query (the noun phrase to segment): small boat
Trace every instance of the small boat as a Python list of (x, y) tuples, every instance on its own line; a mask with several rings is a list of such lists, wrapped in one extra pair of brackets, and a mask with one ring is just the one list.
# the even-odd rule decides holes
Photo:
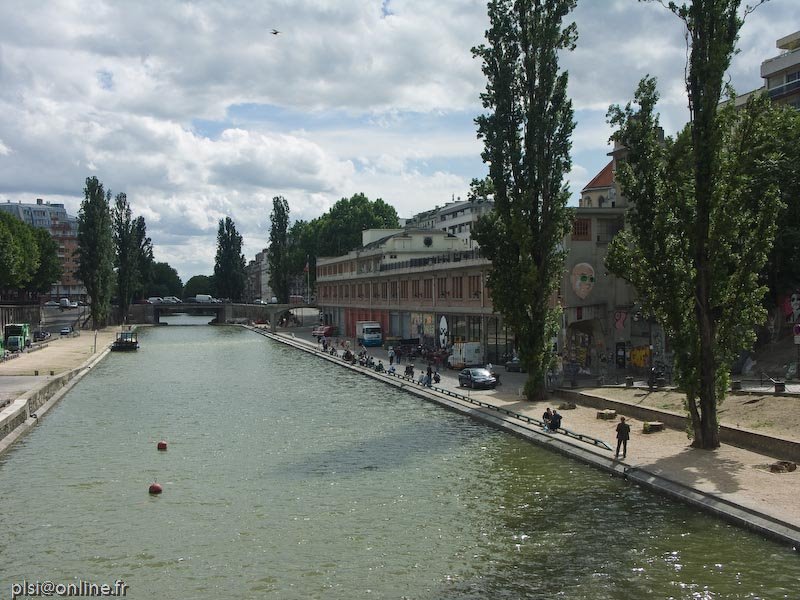
[(136, 331), (125, 331), (117, 334), (117, 338), (113, 343), (111, 347), (111, 351), (120, 351), (137, 350), (139, 347)]

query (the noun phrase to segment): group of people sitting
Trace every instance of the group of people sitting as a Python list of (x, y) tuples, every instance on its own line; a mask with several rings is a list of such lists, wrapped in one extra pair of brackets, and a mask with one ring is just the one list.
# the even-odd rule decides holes
[(542, 417), (544, 428), (547, 431), (555, 432), (561, 427), (562, 415), (558, 413), (555, 409), (551, 410), (548, 406)]

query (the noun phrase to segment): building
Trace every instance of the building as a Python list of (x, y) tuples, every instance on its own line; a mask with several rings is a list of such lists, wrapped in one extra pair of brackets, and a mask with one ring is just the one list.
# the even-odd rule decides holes
[(257, 299), (261, 299), (268, 302), (274, 294), (269, 284), (269, 274), (268, 249), (266, 248), (256, 254), (254, 260), (251, 260), (245, 268), (246, 277), (245, 284), (245, 290), (243, 300), (247, 302), (251, 302)]
[(479, 217), (489, 213), (494, 209), (493, 201), (480, 199), (463, 201), (459, 199), (432, 210), (419, 213), (406, 221), (405, 227), (411, 229), (439, 229), (459, 238), (467, 240), (469, 248), (477, 246), (471, 237), (472, 227)]
[(560, 345), (565, 365), (570, 365), (581, 373), (612, 377), (616, 374), (633, 370), (648, 370), (652, 365), (667, 369), (671, 362), (666, 355), (668, 349), (660, 326), (643, 314), (635, 290), (623, 280), (606, 271), (605, 262), (609, 244), (615, 235), (624, 229), (627, 200), (619, 194), (615, 178), (616, 162), (625, 152), (618, 144), (610, 154), (612, 159), (582, 190), (572, 229), (564, 243), (568, 251), (565, 271), (561, 286), (561, 301), (563, 309), (563, 327)]
[(780, 55), (766, 60), (761, 65), (760, 75), (765, 81), (765, 87), (771, 99), (777, 103), (791, 105), (796, 109), (800, 110), (800, 30), (777, 40), (776, 45), (778, 49), (782, 51)]
[(514, 340), (494, 313), (486, 285), (486, 276), (490, 263), (463, 238), (439, 229), (410, 228), (390, 230), (365, 230), (362, 235), (362, 247), (341, 257), (319, 257), (316, 264), (317, 301), (324, 323), (337, 325), (342, 335), (354, 338), (356, 322), (367, 320), (380, 322), (388, 339), (414, 339), (429, 349), (445, 349), (457, 342), (481, 342), (486, 361), (498, 362), (515, 348)]
[(35, 204), (13, 203), (9, 200), (4, 203), (0, 203), (0, 209), (10, 213), (31, 226), (47, 229), (58, 244), (58, 256), (61, 262), (62, 270), (61, 280), (53, 283), (50, 294), (51, 299), (58, 299), (64, 297), (77, 301), (86, 299), (86, 289), (76, 275), (78, 267), (78, 219), (68, 214), (63, 204), (45, 202), (41, 199), (37, 199)]

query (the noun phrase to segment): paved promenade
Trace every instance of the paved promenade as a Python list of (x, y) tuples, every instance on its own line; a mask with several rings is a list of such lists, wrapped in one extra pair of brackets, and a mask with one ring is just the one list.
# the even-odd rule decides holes
[[(506, 428), (546, 446), (632, 480), (718, 513), (725, 513), (730, 519), (800, 547), (800, 470), (790, 473), (770, 473), (768, 466), (776, 458), (725, 444), (715, 451), (691, 450), (685, 431), (673, 430), (644, 435), (640, 419), (628, 418), (632, 430), (626, 460), (615, 461), (610, 451), (557, 434), (551, 434), (486, 408), (480, 408), (443, 393), (438, 393), (401, 379), (383, 376), (386, 381)], [(46, 384), (52, 379), (69, 371), (89, 364), (104, 352), (115, 338), (116, 329), (107, 329), (96, 334), (84, 332), (81, 336), (53, 340), (46, 347), (0, 364), (0, 417), (12, 408), (14, 400)], [(564, 401), (555, 397), (543, 403), (528, 402), (520, 395), (526, 374), (507, 373), (501, 368), (501, 386), (494, 390), (475, 391), (458, 388), (456, 371), (442, 371), (442, 382), (436, 387), (539, 420), (546, 406), (557, 407)], [(578, 403), (576, 409), (562, 410), (564, 428), (597, 438), (614, 448), (616, 421), (598, 420), (596, 409)], [(646, 396), (650, 404), (672, 406), (676, 400), (664, 392), (663, 402), (645, 390), (603, 387), (579, 390), (594, 399), (605, 398), (634, 407)], [(284, 341), (323, 355), (319, 346), (310, 336), (310, 330), (306, 328), (277, 334)], [(785, 403), (784, 411), (792, 411), (795, 419), (800, 409), (800, 397), (773, 398)], [(381, 349), (370, 349), (371, 354), (388, 366), (387, 353)], [(417, 361), (417, 375), (424, 364)], [(796, 432), (790, 439), (800, 442)], [(622, 408), (618, 414), (629, 417)]]

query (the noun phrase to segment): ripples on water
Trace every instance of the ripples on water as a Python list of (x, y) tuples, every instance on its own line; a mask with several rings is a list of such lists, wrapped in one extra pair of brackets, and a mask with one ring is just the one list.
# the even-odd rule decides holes
[[(25, 578), (67, 582), (76, 577), (106, 584), (122, 578), (130, 587), (129, 597), (202, 598), (574, 598), (578, 599), (699, 598), (797, 598), (797, 556), (789, 550), (519, 440), (355, 374), (237, 328), (167, 327), (142, 331), (139, 353), (110, 355), (0, 461), (0, 582), (5, 586)], [(162, 497), (148, 497), (147, 486), (156, 479), (165, 486)], [(159, 438), (170, 441), (166, 454), (155, 451)]]

